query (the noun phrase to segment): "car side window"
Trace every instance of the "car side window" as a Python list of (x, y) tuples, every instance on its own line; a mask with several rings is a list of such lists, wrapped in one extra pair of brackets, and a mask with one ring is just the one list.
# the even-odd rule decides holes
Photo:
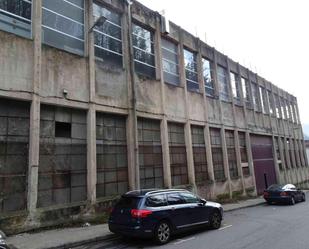
[(147, 197), (146, 202), (146, 206), (151, 207), (157, 207), (166, 206), (167, 204), (166, 195), (164, 194), (157, 194), (159, 195), (154, 195)]
[(171, 193), (167, 195), (168, 201), (168, 205), (173, 205), (184, 204), (186, 203), (184, 199), (181, 197), (179, 193)]
[(184, 199), (186, 203), (199, 203), (200, 201), (200, 199), (194, 195), (190, 193), (184, 192), (182, 193), (181, 194), (182, 198)]

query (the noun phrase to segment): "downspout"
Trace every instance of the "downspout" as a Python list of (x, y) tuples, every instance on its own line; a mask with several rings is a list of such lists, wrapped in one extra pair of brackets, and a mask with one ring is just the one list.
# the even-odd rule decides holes
[(131, 0), (126, 0), (126, 1), (128, 8), (128, 35), (129, 57), (129, 63), (131, 82), (131, 92), (132, 96), (131, 102), (132, 106), (133, 124), (133, 134), (134, 140), (133, 138), (134, 148), (134, 159), (135, 185), (136, 189), (140, 189), (140, 183), (139, 178), (140, 180), (139, 169), (139, 164), (138, 157), (139, 159), (138, 151), (138, 147), (137, 126), (137, 121), (136, 100), (136, 82), (135, 78), (134, 59), (134, 55), (132, 37), (132, 18), (131, 7), (133, 3)]

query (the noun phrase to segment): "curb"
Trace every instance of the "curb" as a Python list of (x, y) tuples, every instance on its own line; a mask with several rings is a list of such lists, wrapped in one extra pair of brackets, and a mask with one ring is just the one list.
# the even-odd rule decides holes
[(111, 234), (106, 234), (108, 235), (104, 235), (89, 239), (81, 241), (68, 243), (61, 245), (60, 245), (53, 247), (47, 247), (43, 249), (69, 249), (73, 247), (82, 246), (82, 245), (96, 242), (105, 241), (114, 240), (115, 238), (119, 238), (115, 235)]
[(237, 207), (226, 210), (224, 210), (224, 212), (228, 212), (236, 210), (248, 208), (262, 205), (266, 203), (264, 200), (263, 202), (250, 204), (251, 205)]

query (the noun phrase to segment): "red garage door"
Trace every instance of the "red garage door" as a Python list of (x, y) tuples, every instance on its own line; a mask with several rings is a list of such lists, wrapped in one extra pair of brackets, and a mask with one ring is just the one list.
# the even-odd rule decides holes
[(251, 141), (253, 160), (255, 173), (256, 185), (258, 194), (262, 194), (264, 189), (271, 185), (276, 183), (276, 179), (275, 168), (274, 164), (273, 151), (272, 138), (267, 136), (251, 135)]

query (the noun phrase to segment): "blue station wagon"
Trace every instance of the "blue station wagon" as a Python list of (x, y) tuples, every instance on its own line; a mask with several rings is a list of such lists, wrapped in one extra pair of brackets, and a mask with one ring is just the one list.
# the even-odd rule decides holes
[(135, 237), (154, 238), (160, 244), (167, 243), (172, 235), (178, 232), (201, 226), (207, 225), (214, 229), (218, 229), (221, 225), (223, 217), (223, 209), (221, 205), (217, 203), (207, 201), (186, 190), (172, 189), (166, 189), (164, 190), (143, 190), (131, 191), (123, 195), (113, 208), (109, 220), (109, 228), (111, 232), (126, 236)]

